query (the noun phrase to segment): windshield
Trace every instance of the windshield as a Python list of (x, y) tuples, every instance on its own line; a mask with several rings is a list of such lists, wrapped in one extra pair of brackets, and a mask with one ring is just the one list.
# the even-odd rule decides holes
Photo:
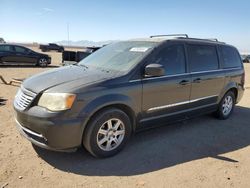
[(87, 57), (81, 61), (80, 61), (78, 65), (84, 65), (82, 66), (101, 68), (101, 69), (117, 71), (126, 72), (132, 68), (149, 53), (151, 49), (157, 45), (158, 43), (154, 42), (140, 41), (127, 41), (125, 42), (119, 42), (108, 45), (100, 49), (94, 53)]

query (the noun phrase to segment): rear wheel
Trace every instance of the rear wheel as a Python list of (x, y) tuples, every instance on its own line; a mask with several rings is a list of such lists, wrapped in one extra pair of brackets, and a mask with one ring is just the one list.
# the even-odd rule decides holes
[(48, 65), (48, 60), (45, 58), (40, 58), (38, 61), (38, 66), (43, 67), (47, 67)]
[(225, 119), (229, 118), (233, 111), (235, 106), (235, 96), (234, 92), (230, 91), (226, 93), (222, 99), (219, 105), (218, 109), (216, 113), (216, 117), (218, 117), (220, 119)]
[(88, 125), (84, 133), (83, 138), (83, 144), (88, 151), (95, 157), (109, 157), (114, 155), (118, 153), (125, 145), (129, 138), (131, 134), (131, 123), (129, 118), (126, 113), (118, 109), (111, 108), (106, 110), (102, 111), (96, 115)]

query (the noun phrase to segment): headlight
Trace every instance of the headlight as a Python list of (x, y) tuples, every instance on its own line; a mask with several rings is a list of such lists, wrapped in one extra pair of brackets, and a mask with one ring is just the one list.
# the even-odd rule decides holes
[(43, 93), (39, 100), (38, 105), (39, 106), (46, 108), (51, 111), (60, 111), (70, 109), (72, 106), (76, 96), (75, 94), (63, 93)]

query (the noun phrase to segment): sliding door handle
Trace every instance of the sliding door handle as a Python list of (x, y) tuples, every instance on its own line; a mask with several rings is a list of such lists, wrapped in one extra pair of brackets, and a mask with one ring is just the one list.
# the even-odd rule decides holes
[(188, 80), (183, 80), (178, 83), (181, 85), (186, 85), (190, 83), (190, 81)]
[(193, 82), (194, 83), (200, 83), (202, 79), (200, 78), (196, 78), (198, 79), (194, 79)]

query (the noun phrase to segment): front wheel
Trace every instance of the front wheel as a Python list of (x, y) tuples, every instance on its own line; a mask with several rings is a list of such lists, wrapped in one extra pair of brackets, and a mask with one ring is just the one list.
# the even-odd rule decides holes
[(38, 66), (43, 67), (47, 67), (48, 65), (48, 60), (45, 58), (40, 58), (38, 61)]
[(129, 138), (131, 134), (131, 123), (129, 118), (126, 113), (118, 109), (112, 108), (100, 112), (96, 115), (94, 117), (88, 125), (84, 133), (83, 138), (83, 144), (88, 151), (94, 156), (103, 158), (104, 157), (110, 157), (118, 153), (125, 145)]
[(235, 105), (235, 96), (234, 92), (230, 91), (226, 93), (219, 104), (218, 110), (217, 111), (215, 115), (220, 119), (228, 119), (232, 113), (234, 109)]

